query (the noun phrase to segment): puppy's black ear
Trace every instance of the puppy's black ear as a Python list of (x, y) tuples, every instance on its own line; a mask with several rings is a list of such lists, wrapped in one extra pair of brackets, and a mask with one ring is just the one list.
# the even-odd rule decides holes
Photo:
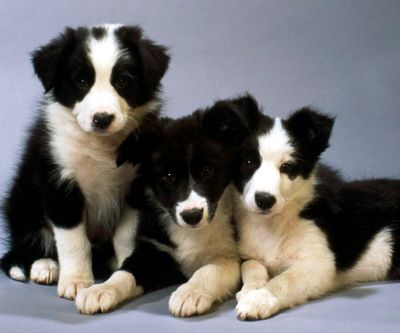
[(47, 44), (32, 52), (32, 61), (35, 73), (38, 76), (42, 83), (46, 92), (50, 91), (53, 86), (56, 73), (59, 65), (63, 60), (63, 55), (75, 45), (76, 39), (76, 31), (71, 28), (66, 28), (64, 32)]
[(119, 39), (126, 48), (138, 55), (142, 69), (142, 78), (144, 87), (147, 94), (152, 94), (157, 88), (168, 67), (170, 59), (168, 54), (168, 50), (165, 46), (159, 45), (150, 40), (143, 37), (143, 33), (141, 28), (137, 26), (121, 26), (116, 32)]
[(144, 83), (148, 91), (152, 92), (156, 90), (161, 80), (168, 68), (170, 57), (168, 54), (168, 49), (164, 46), (156, 44), (152, 41), (148, 39), (142, 39), (139, 43), (139, 51), (142, 63), (143, 69), (143, 77)]
[(160, 138), (161, 124), (157, 115), (149, 114), (143, 119), (140, 127), (129, 135), (119, 147), (117, 151), (117, 156), (116, 163), (118, 167), (126, 162), (130, 162), (131, 164), (135, 165), (143, 161), (155, 148), (159, 142)]
[(307, 107), (305, 107), (293, 113), (285, 122), (285, 126), (291, 135), (303, 145), (308, 150), (312, 151), (317, 156), (318, 156), (329, 147), (329, 140), (334, 123), (334, 118), (316, 111)]
[(205, 131), (210, 137), (227, 145), (234, 146), (240, 144), (244, 137), (250, 133), (261, 114), (259, 107), (255, 99), (248, 94), (237, 98), (229, 100), (222, 100), (217, 102), (210, 108), (205, 111), (202, 124)]

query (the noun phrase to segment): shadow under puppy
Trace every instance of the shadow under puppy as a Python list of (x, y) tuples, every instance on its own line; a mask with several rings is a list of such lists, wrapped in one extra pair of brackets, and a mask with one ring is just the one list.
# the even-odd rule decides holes
[(308, 108), (300, 109), (284, 120), (277, 118), (273, 119), (263, 114), (254, 99), (242, 112), (246, 115), (252, 135), (243, 143), (234, 181), (238, 190), (235, 194), (234, 217), (238, 227), (240, 257), (244, 260), (241, 266), (243, 288), (237, 295), (237, 314), (240, 319), (261, 319), (269, 317), (286, 308), (301, 304), (312, 298), (320, 297), (334, 290), (360, 282), (375, 281), (398, 277), (400, 265), (400, 180), (379, 179), (347, 182), (330, 170), (318, 163), (320, 155), (327, 148), (334, 121), (331, 117)]
[(115, 168), (116, 150), (132, 130), (136, 129), (147, 113), (158, 113), (160, 81), (168, 67), (169, 59), (166, 48), (145, 38), (140, 27), (107, 24), (103, 26), (68, 28), (56, 38), (36, 50), (32, 56), (35, 72), (41, 81), (45, 91), (39, 111), (32, 128), (15, 178), (3, 205), (6, 227), (9, 233), (9, 249), (1, 261), (1, 268), (14, 280), (26, 281), (28, 277), (34, 282), (46, 284), (58, 282), (58, 296), (73, 299), (80, 288), (93, 284), (92, 262), (92, 246), (113, 242), (117, 267), (131, 253), (133, 213), (125, 203), (125, 197), (130, 188), (127, 179), (132, 180), (136, 170), (130, 164), (120, 168)]
[(133, 136), (121, 146), (118, 165), (127, 160), (134, 164), (141, 162), (137, 177), (133, 183), (128, 201), (132, 207), (137, 210), (138, 227), (134, 251), (124, 262), (121, 268), (117, 271), (105, 282), (80, 291), (76, 300), (77, 307), (81, 313), (90, 314), (109, 311), (122, 302), (148, 291), (189, 280), (183, 284), (171, 295), (169, 306), (171, 313), (176, 316), (189, 316), (202, 314), (209, 310), (214, 302), (223, 300), (237, 289), (240, 279), (240, 271), (232, 223), (232, 165), (236, 157), (236, 148), (246, 132), (237, 110), (246, 98), (217, 102), (213, 107), (195, 112), (189, 116), (175, 120), (165, 118), (153, 121), (141, 127), (139, 138)]

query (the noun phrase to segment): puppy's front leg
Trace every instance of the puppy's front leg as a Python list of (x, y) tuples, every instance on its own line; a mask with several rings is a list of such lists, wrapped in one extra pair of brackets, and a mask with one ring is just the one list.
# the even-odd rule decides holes
[(92, 314), (111, 311), (123, 302), (138, 296), (147, 291), (155, 290), (187, 280), (180, 271), (178, 264), (170, 254), (161, 250), (152, 242), (146, 241), (142, 239), (137, 239), (135, 243), (135, 248), (131, 255), (126, 258), (121, 268), (113, 274), (106, 282), (94, 285), (88, 288), (80, 290), (76, 298), (76, 305), (81, 314)]
[(309, 299), (318, 297), (323, 295), (332, 290), (335, 272), (335, 268), (333, 263), (325, 263), (322, 261), (305, 261), (294, 264), (282, 273), (274, 277), (262, 288), (250, 291), (241, 297), (236, 308), (238, 317), (243, 320), (254, 320), (267, 318), (286, 308), (304, 303)]
[(124, 270), (118, 270), (112, 274), (110, 278), (106, 282), (94, 285), (88, 288), (79, 289), (76, 299), (76, 305), (81, 314), (93, 314), (101, 312), (107, 312), (115, 308), (123, 302), (130, 299), (138, 296), (143, 293), (143, 288), (136, 285), (136, 280), (132, 273)]
[(169, 309), (174, 316), (185, 317), (202, 314), (209, 310), (214, 302), (223, 300), (232, 294), (238, 286), (240, 279), (240, 266), (238, 260), (231, 258), (219, 258), (202, 267), (195, 272), (188, 282), (180, 286), (171, 296), (169, 302)]
[(120, 268), (127, 257), (131, 255), (134, 249), (135, 245), (135, 240), (137, 228), (138, 216), (138, 211), (134, 210), (127, 206), (126, 206), (120, 219), (116, 227), (115, 233), (113, 239), (113, 243), (115, 254), (115, 262), (112, 268), (113, 272), (114, 271)]
[(244, 261), (241, 265), (241, 273), (243, 285), (241, 290), (235, 295), (238, 302), (242, 296), (246, 294), (252, 290), (258, 289), (265, 286), (268, 280), (268, 273), (266, 267), (261, 263), (258, 260), (252, 259)]
[(56, 243), (60, 268), (60, 273), (58, 283), (58, 296), (74, 300), (79, 289), (88, 287), (93, 284), (93, 277), (91, 259), (91, 244), (87, 237), (85, 224), (83, 222), (72, 228), (53, 227)]

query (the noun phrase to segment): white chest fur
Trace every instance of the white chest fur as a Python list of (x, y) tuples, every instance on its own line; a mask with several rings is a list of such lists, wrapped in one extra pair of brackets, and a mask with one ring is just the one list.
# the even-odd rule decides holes
[(200, 229), (195, 229), (185, 228), (173, 223), (169, 223), (169, 234), (172, 241), (178, 246), (174, 252), (175, 259), (181, 264), (185, 275), (190, 276), (200, 267), (205, 265), (220, 256), (227, 257), (236, 257), (236, 247), (233, 234), (233, 230), (231, 221), (232, 215), (232, 209), (230, 197), (232, 189), (229, 186), (225, 191), (219, 202), (217, 211), (212, 222)]
[[(92, 230), (96, 229), (102, 233), (111, 231), (117, 219), (120, 215), (123, 202), (135, 173), (135, 168), (127, 164), (117, 168), (116, 163), (116, 151), (126, 134), (121, 132), (111, 136), (100, 136), (82, 131), (72, 115), (65, 110), (56, 110), (50, 109), (46, 114), (51, 133), (50, 138), (51, 153), (60, 167), (61, 180), (73, 180), (79, 187), (85, 198), (85, 206), (86, 220), (89, 237)], [(57, 105), (51, 108), (63, 108)]]
[(238, 225), (239, 239), (239, 253), (242, 259), (255, 259), (263, 263), (272, 275), (276, 275), (285, 270), (295, 262), (300, 260), (304, 260), (321, 257), (326, 258), (333, 262), (333, 254), (329, 249), (326, 237), (313, 222), (295, 217), (285, 219), (284, 215), (269, 218), (261, 214), (252, 213), (246, 210), (239, 202), (235, 207), (235, 219)]

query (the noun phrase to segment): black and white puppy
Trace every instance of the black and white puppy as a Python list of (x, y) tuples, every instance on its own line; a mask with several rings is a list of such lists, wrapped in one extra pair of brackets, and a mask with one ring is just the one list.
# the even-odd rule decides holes
[(240, 270), (234, 237), (232, 222), (232, 165), (236, 157), (235, 147), (246, 131), (240, 127), (242, 123), (237, 110), (247, 97), (218, 102), (212, 107), (177, 120), (163, 119), (150, 130), (141, 129), (141, 133), (138, 141), (134, 138), (125, 142), (120, 151), (119, 164), (126, 160), (135, 164), (141, 155), (141, 164), (137, 178), (133, 184), (129, 199), (131, 206), (137, 208), (140, 222), (134, 252), (106, 282), (79, 291), (76, 301), (77, 307), (81, 313), (89, 314), (108, 311), (114, 308), (123, 301), (148, 291), (189, 280), (178, 288), (172, 295), (169, 302), (169, 308), (173, 315), (182, 317), (202, 314), (210, 309), (212, 304), (229, 296), (238, 286), (240, 279)]
[(240, 319), (261, 319), (269, 317), (286, 308), (301, 304), (310, 299), (322, 296), (334, 290), (360, 282), (383, 280), (394, 277), (400, 266), (400, 181), (384, 179), (346, 182), (318, 163), (320, 155), (327, 147), (334, 121), (331, 117), (307, 108), (296, 111), (288, 119), (270, 118), (260, 112), (255, 100), (252, 107), (243, 111), (248, 117), (253, 135), (243, 146), (235, 180), (237, 188), (235, 219), (238, 223), (239, 253), (243, 260), (242, 267), (243, 288), (237, 295), (237, 314)]
[[(107, 240), (113, 240), (118, 267), (132, 250), (134, 223), (132, 210), (125, 205), (125, 197), (129, 189), (129, 181), (133, 179), (135, 168), (128, 164), (116, 169), (115, 162), (117, 149), (130, 132), (136, 129), (147, 113), (158, 113), (160, 81), (168, 67), (169, 59), (165, 48), (143, 37), (141, 29), (137, 26), (105, 25), (90, 28), (67, 28), (60, 36), (33, 52), (33, 66), (44, 87), (45, 92), (40, 111), (27, 142), (19, 169), (4, 204), (4, 213), (9, 231), (10, 248), (2, 259), (2, 268), (12, 279), (25, 281), (29, 274), (32, 281), (46, 284), (58, 281), (58, 294), (62, 297), (73, 299), (80, 288), (87, 287), (93, 283), (91, 263), (91, 243), (100, 244)], [(55, 258), (59, 260), (60, 270)]]

